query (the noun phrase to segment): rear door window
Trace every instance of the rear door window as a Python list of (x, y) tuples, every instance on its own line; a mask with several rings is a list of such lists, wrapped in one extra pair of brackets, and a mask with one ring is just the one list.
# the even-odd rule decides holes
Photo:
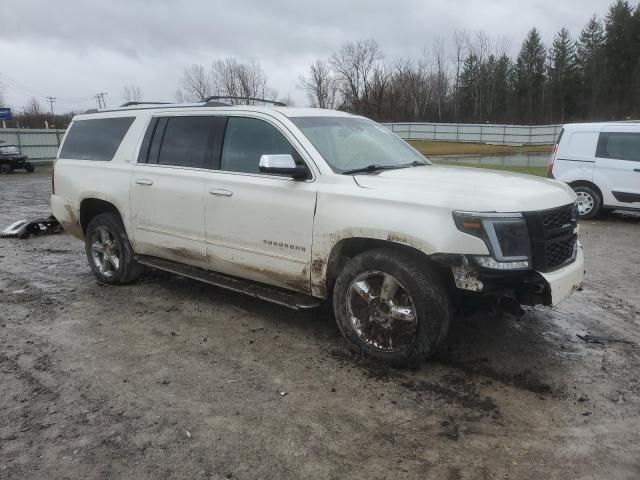
[(601, 158), (605, 158), (623, 160), (640, 161), (640, 132), (604, 132), (600, 134), (597, 151), (597, 156)]
[(135, 118), (136, 117), (119, 117), (115, 118), (109, 118), (82, 120), (74, 121), (67, 134), (59, 156), (60, 158), (69, 159), (103, 161), (111, 161)]
[(138, 162), (192, 168), (218, 168), (222, 137), (226, 118), (218, 116), (175, 116), (175, 117), (153, 118), (145, 135)]
[(221, 160), (221, 170), (248, 173), (259, 173), (259, 161), (261, 156), (265, 154), (291, 154), (297, 163), (302, 161), (293, 147), (283, 134), (270, 124), (262, 120), (244, 117), (229, 117), (225, 134)]

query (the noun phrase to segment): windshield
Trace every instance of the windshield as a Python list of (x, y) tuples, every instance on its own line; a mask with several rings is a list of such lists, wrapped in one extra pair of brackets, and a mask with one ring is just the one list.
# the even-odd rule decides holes
[(293, 117), (289, 119), (301, 130), (332, 168), (337, 173), (364, 168), (373, 165), (387, 167), (411, 166), (417, 164), (429, 164), (428, 160), (389, 130), (374, 122), (366, 119), (346, 117)]
[(3, 145), (5, 146), (0, 146), (0, 153), (6, 155), (19, 154), (19, 151), (17, 147), (13, 145)]

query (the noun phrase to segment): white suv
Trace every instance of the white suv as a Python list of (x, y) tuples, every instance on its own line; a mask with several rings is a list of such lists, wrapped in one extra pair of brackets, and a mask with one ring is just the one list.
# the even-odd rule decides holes
[(90, 268), (101, 282), (119, 284), (134, 281), (147, 265), (296, 308), (312, 308), (331, 298), (338, 326), (353, 349), (393, 365), (404, 365), (429, 356), (445, 338), (453, 310), (483, 300), (497, 300), (501, 304), (556, 304), (581, 286), (584, 271), (582, 249), (577, 239), (577, 212), (574, 192), (564, 183), (529, 176), (457, 167), (435, 166), (391, 132), (368, 119), (336, 111), (318, 109), (222, 105), (218, 98), (195, 105), (138, 105), (76, 116), (66, 134), (55, 164), (51, 202), (54, 214), (70, 234), (84, 240)]
[(587, 219), (594, 218), (604, 210), (640, 210), (640, 122), (612, 122), (610, 123), (589, 123), (564, 125), (559, 135), (548, 168), (548, 176), (567, 183), (573, 188), (577, 195), (581, 217)]

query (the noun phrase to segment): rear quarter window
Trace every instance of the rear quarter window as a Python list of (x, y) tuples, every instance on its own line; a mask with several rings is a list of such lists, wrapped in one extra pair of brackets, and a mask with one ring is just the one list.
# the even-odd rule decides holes
[(59, 158), (69, 159), (103, 161), (111, 161), (124, 137), (136, 117), (119, 117), (115, 118), (91, 119), (74, 121), (68, 132), (60, 153)]
[(559, 156), (567, 157), (571, 158), (576, 157), (580, 159), (587, 159), (595, 162), (596, 147), (598, 139), (598, 132), (566, 132), (564, 135), (570, 134), (567, 142), (562, 144)]

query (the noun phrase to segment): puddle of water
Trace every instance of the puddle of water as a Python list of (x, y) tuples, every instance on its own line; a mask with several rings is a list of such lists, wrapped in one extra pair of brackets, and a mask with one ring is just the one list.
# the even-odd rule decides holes
[(550, 158), (550, 154), (546, 153), (519, 153), (515, 154), (489, 155), (459, 155), (437, 156), (430, 156), (429, 159), (434, 161), (443, 160), (449, 162), (454, 162), (462, 164), (477, 164), (494, 165), (519, 166), (546, 167)]

